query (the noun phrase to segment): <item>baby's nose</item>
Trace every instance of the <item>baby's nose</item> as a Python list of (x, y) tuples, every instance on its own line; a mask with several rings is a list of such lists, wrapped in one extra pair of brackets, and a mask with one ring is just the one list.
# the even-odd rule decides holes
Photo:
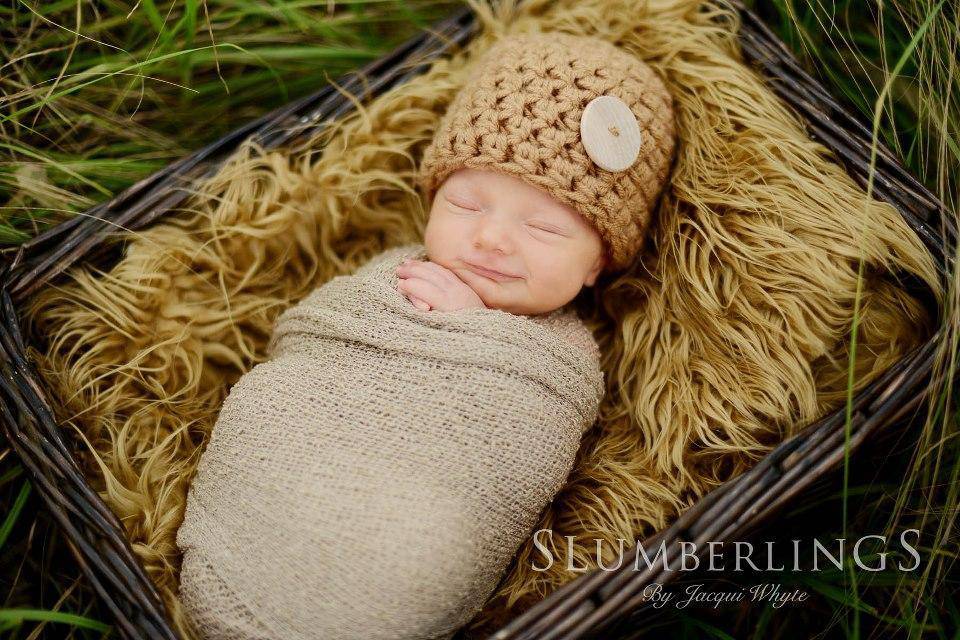
[(504, 253), (509, 252), (512, 248), (512, 230), (505, 224), (496, 221), (488, 220), (481, 223), (477, 231), (475, 238), (475, 245), (477, 248)]

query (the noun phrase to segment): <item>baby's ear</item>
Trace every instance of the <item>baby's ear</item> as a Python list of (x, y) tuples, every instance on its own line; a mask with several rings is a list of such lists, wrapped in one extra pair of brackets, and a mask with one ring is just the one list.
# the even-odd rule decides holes
[(588, 274), (584, 282), (584, 286), (593, 286), (595, 283), (597, 278), (604, 268), (607, 262), (606, 251), (602, 251)]

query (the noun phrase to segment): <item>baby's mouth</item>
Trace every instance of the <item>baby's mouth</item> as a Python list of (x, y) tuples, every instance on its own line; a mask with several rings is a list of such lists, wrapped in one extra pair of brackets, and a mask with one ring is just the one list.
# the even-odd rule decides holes
[(468, 269), (476, 274), (494, 281), (503, 282), (519, 279), (517, 277), (505, 274), (464, 261), (464, 263)]

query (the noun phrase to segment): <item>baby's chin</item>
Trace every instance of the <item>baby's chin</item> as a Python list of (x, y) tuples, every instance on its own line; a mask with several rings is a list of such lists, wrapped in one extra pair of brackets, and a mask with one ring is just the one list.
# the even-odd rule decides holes
[(539, 315), (549, 313), (563, 306), (546, 303), (536, 303), (527, 297), (511, 297), (505, 291), (496, 289), (512, 283), (498, 283), (494, 282), (492, 287), (472, 287), (488, 309), (497, 309), (518, 315)]
[(474, 273), (467, 269), (450, 269), (477, 294), (487, 308), (498, 309), (515, 313), (521, 313), (517, 309), (523, 306), (522, 301), (518, 301), (515, 291), (510, 290), (516, 288), (516, 284), (522, 284), (520, 280), (499, 282)]

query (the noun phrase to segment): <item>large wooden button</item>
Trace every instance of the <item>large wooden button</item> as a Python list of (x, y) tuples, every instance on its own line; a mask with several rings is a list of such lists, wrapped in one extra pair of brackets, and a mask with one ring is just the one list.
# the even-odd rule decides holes
[(633, 165), (638, 156), (642, 141), (640, 129), (636, 117), (624, 101), (614, 96), (604, 95), (591, 100), (586, 106), (581, 118), (580, 129), (581, 139), (587, 153), (598, 166), (609, 171), (621, 171)]

